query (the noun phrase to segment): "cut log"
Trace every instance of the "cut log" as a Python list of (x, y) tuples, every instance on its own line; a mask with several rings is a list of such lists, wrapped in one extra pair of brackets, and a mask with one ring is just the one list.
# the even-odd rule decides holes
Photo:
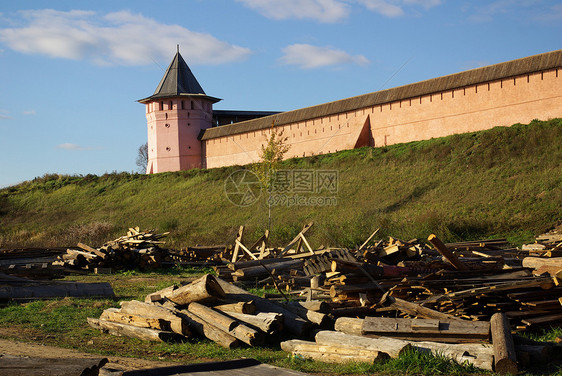
[(284, 261), (275, 263), (271, 263), (265, 266), (261, 265), (254, 266), (241, 269), (238, 269), (231, 274), (236, 277), (237, 275), (238, 279), (250, 279), (263, 276), (268, 276), (272, 270), (278, 272), (294, 268), (302, 268), (304, 261), (300, 260), (295, 260), (289, 259), (288, 261)]
[(196, 302), (194, 302), (189, 304), (188, 311), (196, 315), (216, 327), (228, 333), (234, 337), (252, 346), (253, 346), (263, 343), (263, 336), (257, 331), (242, 324), (228, 316)]
[(331, 272), (350, 273), (359, 273), (361, 267), (369, 274), (374, 277), (378, 278), (383, 276), (384, 271), (383, 267), (378, 266), (373, 264), (356, 262), (338, 259), (336, 259), (331, 262)]
[(232, 263), (227, 263), (227, 268), (233, 271), (250, 267), (265, 265), (267, 266), (270, 264), (293, 260), (290, 258), (269, 258), (261, 260), (239, 261)]
[(261, 312), (256, 315), (247, 314), (231, 312), (227, 312), (228, 315), (251, 326), (255, 327), (266, 333), (271, 335), (279, 333), (283, 328), (283, 315), (278, 313), (267, 313)]
[(120, 309), (116, 308), (108, 308), (101, 313), (100, 319), (134, 326), (139, 327), (149, 328), (166, 331), (171, 331), (169, 322), (163, 319), (159, 318), (148, 317), (140, 315), (122, 313)]
[(263, 332), (253, 329), (243, 324), (239, 324), (231, 331), (228, 333), (241, 341), (251, 346), (263, 345), (264, 341), (264, 336)]
[(213, 308), (217, 309), (223, 312), (232, 313), (236, 313), (249, 314), (251, 315), (255, 313), (256, 309), (255, 303), (253, 301), (247, 302), (239, 302), (227, 303), (223, 301), (218, 304), (213, 306)]
[(535, 257), (525, 257), (522, 262), (522, 266), (529, 268), (537, 269), (544, 266), (554, 268), (562, 269), (562, 257), (545, 258)]
[[(310, 301), (304, 301), (296, 302), (296, 304), (298, 304), (303, 307), (309, 310), (313, 311), (326, 313), (329, 309), (329, 304), (324, 301), (316, 300), (312, 300)], [(293, 305), (293, 302), (288, 303)]]
[(364, 334), (363, 330), (363, 326), (364, 320), (362, 319), (346, 317), (341, 317), (336, 319), (334, 327), (336, 331), (348, 334), (358, 335), (362, 335)]
[(315, 337), (315, 341), (319, 344), (336, 346), (341, 345), (352, 347), (353, 346), (367, 350), (382, 352), (388, 354), (390, 357), (395, 358), (412, 348), (409, 342), (402, 340), (387, 337), (369, 338), (356, 335), (352, 335), (335, 331), (318, 331)]
[(166, 298), (178, 305), (187, 305), (193, 302), (198, 302), (211, 300), (217, 298), (225, 298), (225, 293), (213, 275), (208, 274), (195, 281), (172, 291), (169, 295), (165, 295)]
[(307, 333), (311, 325), (309, 321), (305, 320), (278, 304), (267, 299), (262, 298), (250, 293), (245, 290), (235, 286), (219, 278), (216, 279), (226, 294), (228, 299), (239, 301), (254, 301), (255, 304), (258, 311), (265, 312), (273, 312), (283, 314), (284, 322), (284, 328), (298, 336), (302, 336)]
[(297, 304), (286, 304), (283, 306), (290, 311), (296, 314), (300, 317), (309, 321), (321, 327), (325, 327), (330, 323), (330, 318), (326, 314), (314, 311), (309, 310)]
[(180, 341), (185, 339), (185, 337), (179, 334), (169, 331), (164, 331), (147, 328), (142, 328), (130, 325), (91, 318), (87, 318), (88, 322), (92, 327), (116, 336), (124, 336), (137, 338), (142, 340), (163, 342), (172, 341)]
[(134, 301), (127, 301), (121, 302), (121, 313), (126, 314), (137, 315), (146, 317), (150, 317), (167, 321), (169, 324), (170, 330), (178, 334), (186, 336), (190, 336), (191, 332), (189, 328), (189, 322), (185, 320), (169, 309), (156, 305), (133, 300)]
[(170, 286), (156, 292), (147, 295), (144, 302), (149, 303), (158, 302), (162, 301), (175, 290), (179, 287), (173, 285)]
[(237, 321), (210, 308), (198, 303), (194, 302), (189, 304), (188, 311), (189, 311), (198, 316), (205, 319), (206, 321), (219, 328), (226, 332), (230, 332), (232, 330), (238, 325)]
[(388, 355), (384, 353), (370, 350), (366, 350), (358, 347), (349, 347), (342, 345), (326, 345), (300, 340), (285, 341), (280, 344), (283, 351), (289, 352), (295, 355), (299, 355), (314, 360), (332, 363), (359, 362), (373, 363), (377, 361), (388, 359)]
[(495, 371), (502, 374), (510, 373), (511, 374), (516, 374), (518, 370), (515, 347), (508, 319), (503, 313), (497, 313), (491, 316), (491, 322), (490, 320), (492, 341), (494, 349), (494, 363)]
[(190, 328), (201, 336), (205, 337), (210, 340), (216, 343), (225, 348), (230, 349), (235, 348), (239, 346), (239, 341), (233, 336), (214, 326), (198, 316), (193, 314), (187, 310), (178, 311), (190, 320)]

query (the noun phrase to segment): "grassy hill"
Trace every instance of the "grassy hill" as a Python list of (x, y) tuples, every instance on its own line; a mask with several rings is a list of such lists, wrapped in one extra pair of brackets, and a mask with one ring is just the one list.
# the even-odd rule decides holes
[[(471, 240), (492, 237), (506, 237), (517, 244), (528, 241), (562, 220), (562, 118), (495, 128), (485, 131), (377, 148), (364, 148), (305, 158), (291, 159), (283, 162), (281, 168), (301, 174), (337, 171), (337, 192), (328, 194), (338, 202), (334, 205), (311, 204), (310, 197), (326, 196), (327, 192), (302, 195), (310, 204), (306, 206), (272, 206), (271, 240), (274, 245), (281, 245), (294, 237), (305, 223), (313, 220), (315, 224), (308, 237), (312, 246), (353, 246), (360, 243), (375, 229), (380, 227), (380, 236), (425, 239), (432, 231), (446, 241)], [(131, 226), (172, 232), (167, 245), (177, 248), (198, 244), (231, 244), (240, 224), (246, 226), (246, 243), (252, 243), (268, 225), (267, 194), (263, 191), (257, 203), (243, 207), (234, 205), (224, 191), (229, 175), (243, 167), (236, 167), (147, 175), (123, 173), (84, 176), (48, 175), (0, 190), (0, 247), (29, 246), (69, 246), (81, 241), (96, 246), (121, 235)]]

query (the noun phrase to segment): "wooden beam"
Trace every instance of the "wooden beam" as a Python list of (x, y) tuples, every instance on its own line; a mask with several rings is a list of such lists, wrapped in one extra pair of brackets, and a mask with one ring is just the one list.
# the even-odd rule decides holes
[[(243, 236), (244, 230), (244, 226), (240, 226), (239, 230), (235, 239), (235, 242), (235, 247), (233, 253), (231, 262), (236, 262), (238, 258), (239, 248), (239, 244), (241, 244)], [(236, 241), (240, 242), (238, 243), (236, 243), (236, 242)]]
[(358, 249), (358, 251), (362, 251), (371, 240), (378, 232), (380, 229), (381, 228), (377, 228), (367, 239)]
[(296, 237), (284, 248), (278, 256), (278, 257), (282, 257), (290, 250), (292, 246), (300, 240), (302, 241), (302, 239), (301, 235), (303, 235), (312, 227), (314, 223), (310, 222), (311, 223), (306, 224)]
[(461, 262), (458, 259), (445, 245), (435, 234), (431, 234), (428, 238), (428, 240), (445, 259), (450, 263), (458, 270), (468, 270), (468, 268)]

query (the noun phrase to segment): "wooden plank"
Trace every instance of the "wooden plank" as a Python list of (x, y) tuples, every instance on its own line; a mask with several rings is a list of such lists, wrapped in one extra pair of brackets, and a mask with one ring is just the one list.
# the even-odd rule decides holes
[(393, 297), (388, 298), (391, 302), (390, 307), (403, 312), (407, 313), (411, 315), (418, 316), (431, 319), (448, 320), (459, 320), (459, 319), (451, 315), (428, 308), (414, 302), (410, 302), (399, 298)]
[(5, 355), (0, 355), (0, 374), (14, 376), (51, 376), (55, 375), (76, 376), (93, 376), (99, 374), (99, 370), (108, 362), (108, 358), (44, 358), (12, 356), (3, 354)]
[(254, 260), (258, 260), (258, 257), (256, 256), (247, 248), (237, 239), (235, 240), (236, 246), (238, 246), (240, 248)]
[[(240, 226), (239, 230), (235, 239), (235, 244), (235, 245), (232, 257), (231, 262), (236, 262), (238, 258), (239, 248), (240, 248), (239, 245), (242, 241), (244, 230), (244, 226)], [(237, 241), (240, 243), (237, 243), (236, 242)]]
[(365, 317), (362, 329), (365, 334), (384, 334), (389, 336), (404, 335), (411, 335), (415, 337), (423, 337), (423, 336), (451, 338), (457, 337), (462, 338), (487, 339), (489, 336), (490, 326), (489, 322), (475, 321), (455, 320), (445, 321), (440, 319), (436, 328), (431, 320), (425, 321), (417, 321), (427, 323), (425, 328), (412, 328), (413, 319), (373, 317)]
[(108, 254), (105, 253), (87, 245), (79, 242), (77, 245), (79, 247), (87, 251), (95, 254), (103, 259), (107, 259), (108, 258)]
[(562, 316), (561, 312), (556, 314), (548, 315), (543, 315), (538, 317), (532, 318), (527, 318), (520, 321), (526, 325), (544, 325), (554, 323), (562, 322)]
[(366, 246), (371, 240), (378, 232), (380, 229), (381, 228), (377, 228), (365, 241), (358, 249), (359, 252), (363, 251), (363, 250)]

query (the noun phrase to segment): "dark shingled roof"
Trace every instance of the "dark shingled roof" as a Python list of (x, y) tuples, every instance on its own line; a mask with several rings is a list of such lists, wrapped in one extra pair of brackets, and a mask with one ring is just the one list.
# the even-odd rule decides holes
[(550, 52), (479, 68), (398, 87), (318, 105), (237, 123), (206, 129), (201, 139), (205, 140), (269, 128), (274, 120), (276, 126), (322, 117), (373, 106), (469, 86), (480, 83), (489, 82), (547, 70), (562, 67), (562, 50)]
[(178, 51), (166, 71), (154, 93), (152, 96), (139, 100), (140, 103), (145, 103), (155, 99), (182, 96), (195, 96), (204, 97), (213, 101), (213, 103), (220, 101), (220, 99), (207, 96), (188, 66), (187, 64)]

